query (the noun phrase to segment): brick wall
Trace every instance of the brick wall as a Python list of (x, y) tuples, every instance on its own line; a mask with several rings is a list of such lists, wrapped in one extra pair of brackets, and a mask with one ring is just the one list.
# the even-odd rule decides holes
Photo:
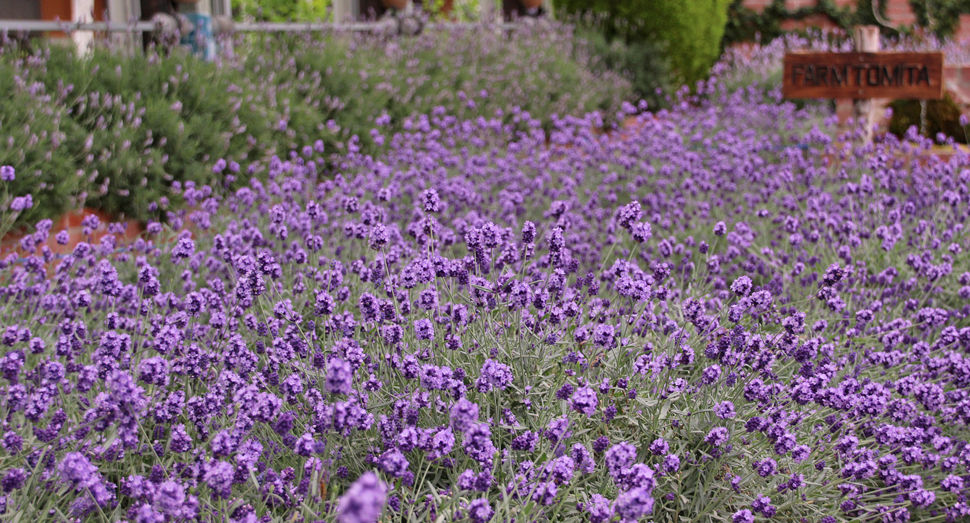
[[(895, 25), (914, 25), (916, 19), (909, 0), (882, 0), (885, 4), (886, 18)], [(831, 29), (836, 27), (833, 21), (823, 15), (815, 15), (804, 20), (783, 22), (781, 27), (785, 30), (796, 30), (811, 27), (819, 27), (825, 29)], [(956, 31), (953, 38), (958, 41), (970, 41), (970, 14), (960, 15), (960, 20)], [(743, 0), (743, 6), (758, 12), (762, 11), (774, 1), (772, 0)], [(790, 10), (817, 5), (817, 0), (785, 0), (786, 7)], [(856, 0), (835, 0), (835, 4), (840, 7), (844, 7), (857, 4)]]
[[(945, 90), (954, 97), (955, 101), (966, 109), (970, 111), (970, 66), (962, 65), (955, 65), (944, 68)], [(909, 0), (882, 0), (885, 4), (886, 17), (891, 23), (899, 25), (912, 25), (916, 22)], [(804, 20), (782, 22), (782, 28), (786, 30), (796, 30), (808, 27), (835, 28), (834, 22), (825, 15), (814, 15)], [(970, 45), (970, 14), (965, 14), (960, 16), (957, 29), (953, 37), (957, 41), (964, 41)], [(742, 5), (759, 13), (772, 4), (773, 0), (744, 0)], [(785, 0), (788, 10), (817, 5), (817, 0)], [(851, 101), (840, 101), (839, 108), (841, 113), (851, 114)], [(856, 4), (856, 0), (836, 0), (835, 3), (840, 7)]]
[[(897, 24), (910, 25), (915, 22), (915, 16), (910, 5), (909, 0), (882, 0), (886, 3), (885, 11), (888, 19)], [(811, 7), (817, 5), (817, 0), (786, 0), (785, 4), (787, 8), (791, 10), (806, 7)], [(743, 5), (748, 8), (759, 12), (763, 11), (765, 7), (771, 4), (774, 0), (744, 0)], [(835, 0), (836, 6), (843, 7), (856, 4), (856, 0)]]
[(954, 35), (954, 40), (970, 43), (970, 14), (964, 14), (960, 16), (959, 26)]

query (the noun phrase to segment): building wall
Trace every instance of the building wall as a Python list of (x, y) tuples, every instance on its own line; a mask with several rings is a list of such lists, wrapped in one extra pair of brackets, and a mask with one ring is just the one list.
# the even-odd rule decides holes
[(0, 19), (25, 20), (36, 20), (41, 18), (40, 5), (36, 0), (3, 0), (0, 4)]
[[(885, 5), (886, 18), (895, 25), (913, 25), (916, 20), (910, 4), (909, 0), (882, 0)], [(783, 28), (788, 30), (799, 29), (812, 26), (832, 29), (837, 26), (824, 15), (801, 21), (793, 21), (783, 24)], [(772, 4), (774, 0), (743, 0), (742, 5), (757, 12), (761, 12), (768, 6)], [(817, 5), (817, 0), (786, 0), (785, 5), (790, 10)], [(839, 7), (853, 6), (857, 4), (857, 0), (835, 0), (835, 4)], [(970, 28), (965, 25), (960, 28), (970, 32)]]

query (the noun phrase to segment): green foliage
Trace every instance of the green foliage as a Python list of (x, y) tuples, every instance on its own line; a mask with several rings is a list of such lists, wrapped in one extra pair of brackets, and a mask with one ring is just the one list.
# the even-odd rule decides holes
[[(236, 71), (184, 55), (163, 59), (141, 55), (125, 56), (103, 49), (95, 50), (90, 57), (81, 58), (69, 50), (54, 47), (44, 69), (28, 71), (52, 90), (59, 84), (73, 85), (73, 92), (64, 102), (81, 135), (71, 142), (84, 145), (76, 152), (91, 183), (85, 204), (142, 221), (149, 216), (148, 203), (155, 201), (173, 181), (219, 184), (210, 167), (217, 158), (243, 159), (255, 152), (260, 155), (275, 150), (277, 143), (291, 141), (285, 132), (275, 128), (280, 113), (268, 109), (286, 104), (294, 114), (308, 114), (293, 93), (283, 89), (265, 91)], [(301, 122), (303, 139), (316, 130), (323, 122), (319, 118)], [(253, 103), (243, 103), (244, 96)]]
[(637, 99), (647, 101), (651, 109), (658, 109), (666, 105), (663, 93), (669, 93), (673, 87), (670, 83), (670, 64), (662, 49), (662, 45), (647, 41), (630, 43), (617, 39), (609, 41), (603, 32), (592, 28), (585, 28), (576, 31), (577, 38), (584, 42), (585, 46), (597, 61), (593, 64), (593, 69), (599, 71), (609, 70), (622, 74), (630, 80), (633, 92)]
[(592, 13), (604, 16), (604, 30), (608, 41), (617, 36), (632, 44), (646, 41), (664, 44), (673, 70), (680, 81), (690, 84), (706, 78), (709, 69), (720, 54), (720, 45), (727, 20), (727, 10), (732, 0), (563, 0), (559, 6), (568, 14)]
[(258, 21), (277, 22), (330, 20), (329, 10), (332, 4), (332, 0), (232, 0), (232, 12), (236, 19), (247, 19), (251, 18)]
[(516, 112), (523, 111), (551, 126), (550, 116), (599, 111), (607, 117), (616, 112), (622, 101), (630, 97), (629, 84), (616, 74), (594, 73), (588, 52), (580, 52), (583, 44), (574, 42), (569, 31), (564, 27), (557, 30), (520, 31), (512, 40), (489, 30), (427, 32), (419, 38), (380, 43), (377, 37), (358, 36), (353, 38), (331, 35), (320, 38), (306, 35), (258, 37), (265, 53), (250, 56), (241, 68), (255, 71), (268, 55), (278, 64), (274, 70), (274, 82), (292, 86), (302, 96), (318, 101), (324, 119), (333, 119), (341, 128), (344, 137), (358, 136), (365, 148), (373, 145), (370, 135), (376, 117), (386, 113), (391, 123), (383, 131), (390, 135), (401, 130), (409, 116), (430, 115), (440, 106), (450, 114), (461, 118), (494, 117), (500, 113), (504, 121), (525, 128), (527, 122), (516, 116)]
[[(929, 137), (936, 137), (939, 132), (952, 138), (958, 143), (968, 143), (968, 136), (959, 121), (960, 115), (960, 108), (954, 101), (948, 92), (944, 99), (927, 101), (926, 118), (926, 132)], [(911, 126), (920, 127), (922, 106), (919, 100), (896, 100), (889, 106), (894, 110), (889, 126), (889, 131), (898, 136), (902, 137)]]
[[(273, 155), (283, 156), (321, 140), (328, 154), (354, 142), (363, 154), (375, 154), (381, 146), (370, 136), (377, 117), (386, 114), (391, 122), (381, 130), (389, 137), (402, 130), (411, 116), (438, 111), (464, 118), (499, 118), (523, 130), (534, 117), (550, 128), (554, 116), (599, 111), (608, 120), (631, 95), (628, 82), (611, 71), (593, 71), (594, 60), (573, 39), (570, 27), (519, 32), (513, 40), (489, 31), (426, 33), (417, 38), (388, 40), (382, 36), (260, 35), (235, 44), (236, 53), (217, 63), (206, 62), (178, 50), (169, 57), (118, 54), (108, 49), (95, 49), (84, 58), (60, 45), (28, 54), (14, 48), (0, 48), (0, 92), (10, 93), (0, 101), (0, 165), (13, 165), (19, 174), (8, 190), (11, 196), (33, 195), (35, 207), (17, 216), (16, 226), (27, 226), (81, 204), (138, 221), (163, 218), (149, 206), (163, 195), (176, 199), (171, 187), (189, 182), (217, 187), (248, 182), (249, 174), (239, 173), (234, 182), (212, 169), (217, 160), (262, 162)], [(315, 164), (320, 174), (333, 170), (322, 155)]]
[[(67, 209), (83, 181), (75, 174), (71, 140), (77, 137), (76, 127), (71, 119), (66, 117), (63, 108), (54, 104), (42, 85), (30, 85), (16, 80), (16, 70), (11, 67), (0, 67), (0, 106), (0, 165), (16, 166), (16, 179), (11, 182), (0, 182), (0, 212), (7, 214), (5, 203), (8, 197), (32, 194), (33, 206), (16, 215), (17, 224), (35, 223), (50, 216), (49, 209)], [(5, 217), (0, 222), (0, 228), (11, 225)]]
[(955, 30), (961, 14), (970, 14), (970, 0), (910, 0), (911, 5), (918, 25), (927, 28), (932, 33), (941, 38), (951, 36)]
[[(724, 36), (724, 46), (740, 42), (750, 42), (760, 39), (763, 44), (786, 33), (781, 27), (784, 21), (798, 21), (819, 15), (827, 17), (842, 29), (849, 30), (856, 25), (879, 25), (884, 36), (894, 37), (910, 29), (905, 27), (895, 28), (881, 25), (874, 12), (873, 0), (857, 0), (854, 5), (840, 6), (833, 0), (818, 0), (812, 5), (789, 9), (786, 0), (774, 0), (759, 13), (743, 5), (743, 0), (733, 0), (729, 9), (727, 26)], [(927, 29), (939, 38), (945, 38), (952, 35), (961, 14), (970, 13), (970, 0), (909, 0), (916, 18), (916, 25)], [(886, 1), (875, 3), (881, 18), (886, 19)]]

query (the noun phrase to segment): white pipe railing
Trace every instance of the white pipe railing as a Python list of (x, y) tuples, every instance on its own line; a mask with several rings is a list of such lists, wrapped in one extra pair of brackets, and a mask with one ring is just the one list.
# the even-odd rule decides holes
[(140, 21), (131, 23), (113, 22), (72, 22), (37, 20), (0, 20), (0, 32), (33, 32), (60, 31), (68, 33), (78, 31), (121, 32), (154, 32), (157, 27), (156, 23), (151, 21)]
[[(37, 32), (58, 31), (68, 33), (79, 31), (114, 32), (154, 32), (160, 30), (161, 24), (151, 21), (141, 21), (129, 23), (115, 22), (69, 22), (38, 20), (0, 20), (0, 33)], [(342, 31), (365, 32), (386, 29), (393, 18), (386, 21), (340, 24), (327, 23), (269, 22), (235, 22), (231, 24), (230, 32), (301, 32)], [(483, 24), (456, 23), (426, 23), (423, 29), (475, 28)], [(496, 24), (502, 29), (509, 30), (518, 27), (516, 23)]]

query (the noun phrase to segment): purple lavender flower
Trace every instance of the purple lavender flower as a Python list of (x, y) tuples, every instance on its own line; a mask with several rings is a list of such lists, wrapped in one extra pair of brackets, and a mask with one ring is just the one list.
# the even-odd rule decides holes
[(390, 235), (386, 227), (382, 224), (375, 224), (371, 229), (369, 236), (369, 241), (368, 245), (371, 250), (379, 251), (390, 241)]
[(533, 452), (535, 449), (539, 441), (539, 435), (532, 431), (526, 431), (514, 438), (511, 444), (511, 448), (515, 450)]
[(395, 449), (391, 449), (384, 453), (380, 460), (381, 468), (389, 475), (393, 477), (401, 477), (406, 471), (409, 465), (409, 463), (405, 456), (399, 451)]
[(614, 504), (614, 511), (626, 520), (635, 521), (652, 512), (654, 500), (647, 488), (640, 487), (621, 493), (618, 497)]
[(777, 462), (770, 458), (766, 458), (760, 461), (757, 461), (752, 465), (754, 470), (758, 473), (758, 475), (764, 478), (772, 476), (777, 473)]
[(473, 523), (486, 523), (491, 520), (494, 515), (494, 511), (491, 506), (489, 500), (486, 498), (478, 498), (469, 502), (468, 509), (469, 516)]
[(593, 452), (597, 454), (601, 454), (610, 446), (610, 442), (607, 436), (601, 436), (595, 440), (592, 446), (593, 448)]
[(559, 418), (555, 418), (549, 422), (543, 434), (548, 440), (554, 444), (561, 442), (568, 438), (572, 433), (568, 430), (570, 423), (567, 417), (564, 416)]
[(325, 384), (326, 391), (333, 394), (350, 394), (352, 390), (353, 369), (350, 363), (338, 358), (331, 358), (327, 366), (327, 372)]
[(665, 458), (662, 465), (665, 473), (670, 474), (679, 470), (681, 462), (680, 458), (676, 455), (672, 454), (668, 454)]
[(751, 506), (753, 511), (759, 513), (764, 513), (764, 511), (769, 509), (771, 501), (770, 497), (764, 496), (760, 496), (753, 501)]
[(556, 484), (550, 481), (546, 482), (540, 482), (532, 492), (531, 499), (542, 506), (548, 506), (554, 504), (558, 492), (558, 488)]
[(387, 499), (387, 488), (379, 479), (375, 473), (368, 471), (358, 478), (338, 501), (336, 513), (336, 520), (340, 523), (376, 523), (380, 517)]
[(727, 428), (723, 427), (716, 427), (709, 432), (705, 438), (704, 441), (712, 446), (719, 447), (727, 443), (729, 436), (729, 432)]
[(481, 423), (475, 423), (465, 433), (463, 448), (466, 454), (483, 465), (491, 466), (493, 456), (497, 450), (491, 440), (491, 432), (487, 424)]
[(489, 388), (494, 387), (500, 390), (504, 390), (513, 383), (513, 374), (510, 366), (498, 362), (491, 359), (486, 359), (485, 363), (482, 365), (480, 373), (482, 379), (489, 384)]
[(732, 519), (732, 523), (754, 523), (755, 519), (750, 509), (741, 509), (733, 514)]
[(463, 433), (469, 430), (478, 418), (479, 408), (477, 404), (471, 402), (465, 398), (461, 398), (455, 402), (450, 411), (451, 428), (457, 433)]
[(738, 296), (747, 296), (751, 292), (753, 285), (751, 278), (747, 276), (741, 276), (732, 283), (730, 288), (732, 292)]
[(160, 484), (156, 490), (154, 498), (154, 508), (163, 514), (174, 515), (179, 513), (185, 503), (186, 498), (183, 486), (174, 481), (165, 481)]
[(621, 442), (611, 447), (606, 452), (604, 458), (607, 468), (614, 480), (618, 481), (622, 478), (623, 472), (633, 464), (637, 454), (636, 448), (632, 445), (626, 442)]
[(845, 271), (837, 264), (831, 264), (823, 275), (822, 282), (824, 286), (832, 286), (841, 281), (845, 274)]
[(422, 192), (423, 211), (430, 213), (438, 213), (441, 209), (440, 197), (435, 189), (429, 189)]
[(526, 221), (523, 226), (522, 231), (522, 242), (526, 244), (531, 244), (534, 242), (536, 235), (536, 227), (534, 223), (530, 221)]
[(595, 414), (598, 403), (596, 392), (591, 387), (581, 387), (572, 395), (572, 409), (588, 416)]
[(58, 471), (63, 479), (69, 482), (76, 488), (92, 488), (96, 483), (100, 482), (100, 475), (97, 468), (81, 453), (71, 452), (66, 454), (64, 458), (58, 466)]
[(652, 237), (652, 229), (649, 223), (642, 222), (634, 223), (631, 230), (631, 237), (638, 243), (644, 243)]
[(613, 510), (610, 501), (606, 498), (599, 494), (593, 494), (589, 503), (586, 504), (586, 509), (589, 514), (590, 523), (605, 523), (612, 519), (613, 515)]
[(607, 324), (597, 324), (593, 330), (593, 340), (595, 344), (604, 347), (611, 347), (614, 342), (614, 326)]
[(422, 340), (430, 340), (434, 339), (434, 327), (430, 320), (426, 319), (420, 319), (414, 321), (414, 328), (417, 339)]
[(0, 181), (11, 182), (15, 180), (15, 169), (11, 166), (5, 165), (0, 167)]
[(175, 248), (172, 252), (173, 258), (177, 259), (182, 258), (190, 258), (195, 252), (195, 243), (189, 237), (183, 237), (179, 239)]
[(592, 455), (583, 444), (577, 443), (570, 448), (570, 455), (579, 470), (584, 474), (589, 474), (595, 472), (595, 461)]
[(4, 495), (22, 488), (28, 479), (28, 475), (25, 469), (21, 468), (15, 468), (8, 470), (0, 482)]
[(234, 468), (230, 463), (219, 460), (210, 465), (204, 476), (204, 481), (212, 490), (216, 495), (226, 499), (230, 497), (234, 474)]
[(631, 228), (633, 223), (639, 221), (642, 216), (640, 201), (635, 200), (630, 203), (620, 208), (618, 212), (617, 221), (620, 226), (627, 229)]
[(547, 464), (546, 469), (546, 473), (549, 479), (558, 485), (567, 484), (574, 478), (576, 464), (572, 457), (565, 455), (554, 459)]
[(735, 417), (735, 407), (733, 403), (729, 401), (723, 401), (715, 406), (713, 410), (715, 414), (718, 418), (725, 419), (730, 419)]

